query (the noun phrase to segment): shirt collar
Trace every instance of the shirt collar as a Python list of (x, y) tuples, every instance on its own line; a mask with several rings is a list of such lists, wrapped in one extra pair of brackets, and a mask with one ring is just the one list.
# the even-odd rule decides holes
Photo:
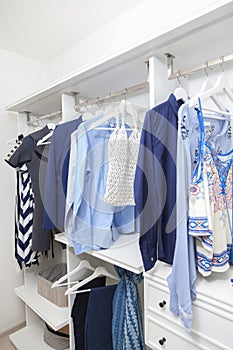
[(168, 103), (169, 102), (173, 110), (173, 111), (178, 118), (178, 111), (180, 107), (183, 103), (183, 102), (184, 101), (180, 100), (177, 101), (173, 93), (171, 94), (170, 95), (168, 99)]

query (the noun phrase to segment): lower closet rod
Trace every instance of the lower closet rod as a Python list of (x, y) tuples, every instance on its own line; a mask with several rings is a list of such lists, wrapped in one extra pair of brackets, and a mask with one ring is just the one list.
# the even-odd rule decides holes
[(27, 117), (28, 121), (27, 119), (27, 124), (33, 123), (41, 120), (45, 119), (49, 118), (47, 119), (55, 118), (57, 116), (62, 115), (62, 111), (60, 110), (55, 112), (54, 112), (41, 116), (40, 116), (37, 118), (33, 120), (30, 120), (30, 113), (28, 112), (24, 112), (27, 113), (28, 119)]

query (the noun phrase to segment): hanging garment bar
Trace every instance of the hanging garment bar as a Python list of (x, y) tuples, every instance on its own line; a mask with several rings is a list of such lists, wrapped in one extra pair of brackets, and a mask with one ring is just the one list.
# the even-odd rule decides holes
[(40, 116), (37, 118), (33, 120), (30, 119), (30, 112), (24, 112), (27, 113), (27, 124), (30, 125), (32, 123), (34, 123), (44, 119), (51, 119), (56, 117), (57, 116), (62, 115), (62, 111), (61, 110), (54, 112), (41, 116)]
[(176, 72), (174, 72), (174, 60), (175, 56), (169, 53), (165, 53), (165, 54), (167, 58), (167, 75), (169, 80), (181, 77), (182, 76), (190, 75), (198, 71), (202, 70), (206, 70), (206, 69), (217, 65), (221, 65), (226, 62), (232, 61), (233, 59), (233, 54), (227, 56), (223, 56), (217, 59), (210, 61), (208, 61), (203, 64), (198, 65), (188, 69), (183, 70), (179, 70)]
[(138, 90), (143, 89), (149, 86), (149, 84), (148, 82), (144, 82), (144, 83), (139, 84), (126, 88), (122, 90), (117, 91), (110, 93), (107, 95), (95, 98), (96, 99), (89, 99), (81, 103), (75, 104), (75, 109), (80, 109), (80, 108), (88, 105), (97, 104), (97, 103), (112, 99), (113, 98), (120, 96), (125, 95), (128, 93), (130, 93)]

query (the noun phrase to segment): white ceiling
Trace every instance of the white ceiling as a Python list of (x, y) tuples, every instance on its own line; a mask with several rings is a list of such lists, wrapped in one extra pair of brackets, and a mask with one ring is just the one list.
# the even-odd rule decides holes
[(0, 0), (0, 49), (7, 50), (45, 62), (49, 61), (80, 40), (105, 25), (143, 0)]

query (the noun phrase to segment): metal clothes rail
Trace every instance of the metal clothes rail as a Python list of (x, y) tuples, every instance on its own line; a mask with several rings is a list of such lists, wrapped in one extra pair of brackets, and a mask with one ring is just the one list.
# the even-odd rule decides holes
[[(124, 89), (109, 93), (108, 95), (103, 96), (92, 99), (85, 100), (84, 102), (79, 103), (75, 103), (74, 108), (77, 110), (84, 106), (96, 104), (113, 98), (121, 96), (125, 96), (129, 93), (143, 89), (148, 87), (149, 83), (148, 82), (144, 82), (136, 85), (125, 88)], [(57, 116), (62, 115), (62, 110), (61, 110), (41, 116), (35, 119), (31, 120), (30, 115), (32, 113), (25, 111), (27, 115), (27, 124), (32, 124), (36, 122), (40, 121), (44, 119), (51, 119), (56, 117)], [(78, 93), (74, 93), (75, 100), (78, 95)]]
[(167, 58), (167, 75), (169, 80), (192, 74), (196, 72), (201, 70), (205, 70), (208, 68), (218, 65), (222, 66), (225, 62), (233, 61), (233, 54), (232, 54), (215, 59), (193, 67), (188, 69), (183, 70), (179, 70), (175, 72), (174, 71), (174, 60), (175, 56), (169, 53), (165, 53), (165, 54)]
[(109, 100), (116, 97), (123, 96), (138, 90), (143, 89), (149, 86), (149, 84), (148, 82), (144, 82), (144, 83), (139, 84), (113, 92), (112, 92), (107, 95), (99, 97), (93, 99), (89, 99), (83, 102), (75, 104), (75, 108), (76, 110), (81, 108), (82, 107), (89, 105), (97, 104), (97, 103)]
[(62, 115), (62, 111), (60, 110), (55, 112), (54, 112), (41, 116), (38, 117), (38, 118), (31, 120), (31, 112), (26, 112), (28, 111), (23, 112), (27, 115), (27, 124), (30, 125), (34, 125), (34, 123), (38, 122), (44, 119), (51, 119), (56, 117), (60, 115)]

